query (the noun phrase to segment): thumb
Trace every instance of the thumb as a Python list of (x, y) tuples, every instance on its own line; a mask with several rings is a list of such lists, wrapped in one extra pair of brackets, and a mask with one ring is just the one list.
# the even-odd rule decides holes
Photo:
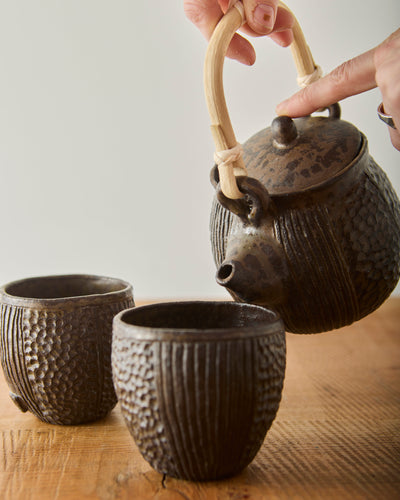
[(260, 35), (265, 35), (269, 33), (273, 30), (276, 19), (278, 4), (278, 0), (243, 0), (244, 7), (247, 25), (256, 33)]

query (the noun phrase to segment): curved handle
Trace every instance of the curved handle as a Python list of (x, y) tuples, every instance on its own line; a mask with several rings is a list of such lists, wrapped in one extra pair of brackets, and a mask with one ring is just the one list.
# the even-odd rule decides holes
[[(210, 40), (206, 54), (204, 69), (204, 81), (206, 100), (211, 120), (211, 129), (217, 152), (216, 160), (219, 164), (219, 169), (221, 189), (225, 196), (232, 199), (239, 199), (243, 197), (243, 193), (239, 189), (236, 182), (236, 176), (247, 174), (239, 146), (236, 140), (227, 108), (223, 86), (223, 65), (228, 47), (233, 36), (240, 27), (244, 21), (244, 8), (239, 0), (222, 18), (216, 27)], [(298, 75), (298, 83), (303, 87), (320, 77), (319, 68), (316, 66), (297, 19), (294, 18), (293, 32), (294, 38), (291, 49)], [(284, 3), (279, 2), (279, 6), (291, 12)]]

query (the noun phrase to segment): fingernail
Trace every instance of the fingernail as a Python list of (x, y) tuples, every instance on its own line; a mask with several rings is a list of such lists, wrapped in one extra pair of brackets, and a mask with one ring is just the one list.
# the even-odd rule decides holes
[(271, 6), (263, 4), (258, 4), (254, 11), (253, 16), (254, 22), (258, 25), (264, 30), (272, 31), (275, 21), (274, 14), (274, 10)]

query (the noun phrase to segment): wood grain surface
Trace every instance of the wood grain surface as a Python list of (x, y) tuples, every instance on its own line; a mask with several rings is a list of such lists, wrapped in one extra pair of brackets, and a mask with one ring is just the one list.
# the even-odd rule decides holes
[(8, 390), (2, 375), (0, 379), (0, 426), (1, 430), (0, 471), (0, 498), (8, 500), (47, 499), (195, 499), (213, 500), (266, 499), (400, 499), (400, 298), (392, 298), (373, 314), (359, 322), (335, 332), (309, 336), (287, 335), (287, 370), (282, 402), (277, 416), (256, 459), (243, 473), (229, 480), (206, 483), (194, 483), (166, 478), (154, 471), (142, 458), (124, 424), (118, 407), (105, 419), (95, 424), (65, 427), (42, 423), (29, 413), (22, 414), (8, 397)]

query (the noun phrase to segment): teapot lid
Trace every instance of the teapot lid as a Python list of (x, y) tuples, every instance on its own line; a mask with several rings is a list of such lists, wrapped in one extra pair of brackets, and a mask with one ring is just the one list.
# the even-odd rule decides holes
[(362, 145), (362, 135), (356, 127), (349, 123), (340, 119), (340, 109), (338, 104), (329, 107), (330, 117), (307, 117), (292, 119), (287, 116), (279, 116), (273, 120), (271, 127), (262, 130), (250, 138), (243, 146), (244, 154), (243, 158), (249, 175), (256, 178), (263, 183), (271, 195), (283, 195), (305, 190), (322, 184), (334, 177), (351, 163), (359, 153)]

